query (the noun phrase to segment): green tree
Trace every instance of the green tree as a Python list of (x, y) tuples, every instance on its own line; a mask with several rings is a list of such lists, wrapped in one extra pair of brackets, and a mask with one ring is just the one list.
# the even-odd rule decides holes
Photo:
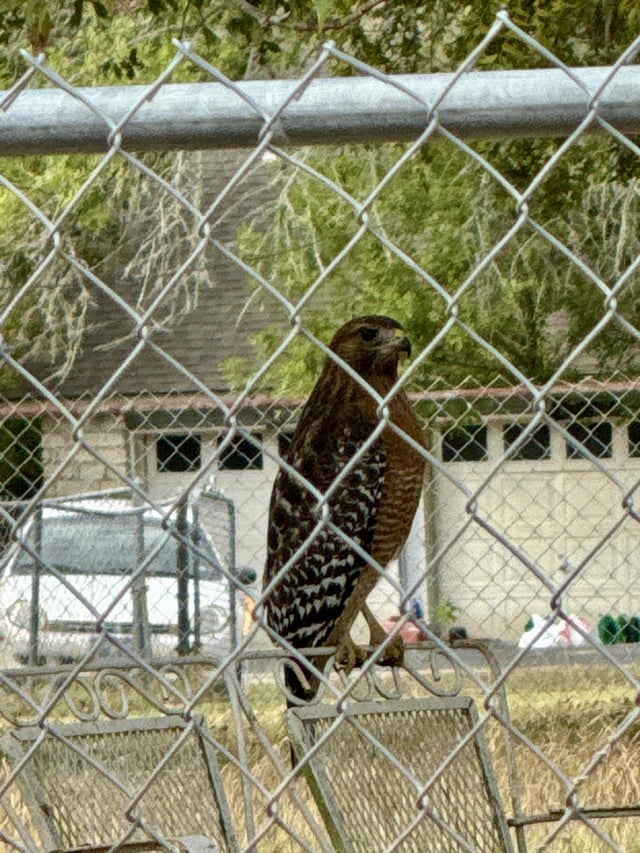
[[(92, 288), (84, 269), (101, 276), (116, 256), (123, 265), (134, 241), (131, 226), (147, 199), (149, 187), (125, 160), (116, 158), (108, 162), (102, 156), (59, 155), (38, 157), (14, 157), (3, 161), (0, 191), (0, 276), (10, 287), (3, 287), (0, 309), (10, 309), (1, 333), (17, 358), (50, 363), (52, 376), (64, 376), (80, 352)], [(47, 46), (47, 62), (58, 74), (75, 85), (109, 85), (129, 79), (152, 81), (165, 69), (176, 52), (170, 41), (171, 33), (160, 26), (160, 12), (169, 8), (157, 3), (156, 17), (146, 21), (143, 8), (118, 4), (84, 3), (68, 4), (14, 4), (5, 4), (0, 23), (0, 41), (6, 40), (10, 27), (27, 48)], [(1, 55), (0, 71), (6, 89), (28, 68), (15, 49)], [(177, 155), (148, 154), (144, 162), (162, 176), (177, 179)], [(202, 71), (187, 63), (175, 72), (175, 81), (203, 79)], [(11, 388), (17, 378), (4, 367), (0, 378), (3, 388)], [(46, 78), (35, 75), (34, 85), (47, 85)], [(161, 203), (156, 193), (156, 207)]]
[[(358, 212), (315, 177), (273, 165), (277, 204), (240, 236), (242, 255), (293, 300), (300, 300), (318, 276), (326, 276), (305, 309), (305, 322), (326, 339), (342, 316), (364, 310), (387, 311), (405, 321), (419, 346), (435, 346), (417, 377), (423, 385), (439, 378), (458, 385), (469, 375), (484, 383), (501, 373), (506, 381), (518, 381), (518, 372), (542, 382), (553, 373), (563, 355), (597, 324), (603, 313), (603, 293), (528, 224), (462, 292), (468, 276), (517, 219), (517, 200), (474, 160), (450, 143), (435, 140), (416, 154), (368, 205), (369, 224), (345, 259), (333, 269), (330, 263), (359, 231)], [(395, 0), (264, 0), (258, 4), (242, 0), (81, 0), (46, 3), (0, 0), (0, 42), (45, 51), (50, 64), (77, 86), (155, 80), (174, 54), (170, 36), (191, 40), (199, 54), (233, 78), (300, 75), (325, 39), (334, 39), (344, 50), (387, 73), (449, 71), (457, 68), (489, 28), (501, 3), (399, 2)], [(7, 184), (0, 192), (0, 213), (7, 226), (0, 248), (0, 272), (11, 284), (4, 301), (22, 293), (3, 331), (19, 354), (34, 351), (34, 341), (63, 371), (77, 354), (90, 294), (85, 278), (71, 259), (96, 271), (118, 251), (123, 265), (131, 258), (121, 241), (131, 240), (131, 223), (145, 215), (148, 187), (121, 161), (113, 160), (61, 221), (56, 253), (42, 223)], [(628, 226), (637, 208), (637, 156), (611, 139), (585, 139), (576, 144), (556, 165), (528, 201), (533, 220), (554, 234), (611, 285), (637, 253), (635, 231)], [(578, 0), (515, 0), (508, 5), (512, 20), (569, 66), (614, 62), (640, 29), (640, 10), (633, 0), (582, 2)], [(100, 159), (75, 156), (5, 160), (2, 174), (54, 222), (77, 194)], [(363, 202), (397, 161), (407, 146), (383, 145), (297, 152), (297, 157)], [(554, 140), (478, 141), (472, 147), (522, 193), (561, 143)], [(478, 60), (478, 67), (523, 68), (548, 65), (548, 59), (523, 39), (504, 28)], [(622, 365), (634, 370), (633, 335), (616, 318), (592, 344), (603, 370)], [(319, 355), (301, 342), (268, 378), (277, 388), (298, 390), (309, 385)], [(27, 68), (15, 48), (0, 54), (0, 73), (7, 87)], [(620, 314), (634, 325), (637, 283), (632, 275), (619, 293)], [(182, 175), (179, 157), (154, 155), (145, 161), (173, 181)], [(256, 339), (256, 364), (274, 351), (282, 335), (270, 328)], [(206, 80), (204, 71), (185, 61), (175, 73), (175, 80)], [(512, 372), (476, 340), (478, 335), (518, 369)], [(349, 63), (333, 63), (331, 74), (362, 73)], [(229, 374), (239, 380), (256, 365), (229, 365)], [(20, 290), (46, 261), (39, 286)], [(429, 275), (423, 277), (403, 261), (405, 255)], [(452, 324), (452, 298), (456, 295), (457, 323)], [(620, 217), (608, 216), (611, 204)]]
[[(328, 183), (336, 184), (358, 201), (367, 198), (403, 154), (399, 145), (317, 151), (302, 156), (324, 179), (283, 168), (273, 205), (241, 235), (242, 256), (294, 303), (305, 300), (303, 315), (310, 328), (326, 340), (336, 325), (336, 318), (362, 313), (391, 313), (405, 323), (419, 348), (437, 343), (417, 375), (421, 387), (429, 387), (438, 377), (455, 386), (469, 378), (486, 385), (500, 376), (505, 383), (518, 383), (520, 375), (541, 384), (551, 377), (574, 347), (600, 322), (606, 310), (604, 292), (531, 224), (526, 222), (487, 266), (484, 261), (518, 219), (517, 202), (475, 161), (450, 143), (435, 142), (421, 150), (367, 207), (368, 229), (362, 231), (357, 206), (347, 203)], [(608, 285), (614, 284), (639, 254), (637, 232), (632, 226), (640, 201), (638, 178), (609, 179), (609, 170), (616, 153), (610, 140), (588, 139), (558, 163), (552, 180), (532, 196), (531, 218), (559, 240)], [(614, 318), (590, 346), (603, 375), (615, 370), (637, 371), (638, 350), (632, 333)], [(319, 351), (302, 354), (305, 344), (301, 341), (294, 358), (280, 361), (270, 377), (278, 389), (298, 392), (305, 390), (318, 368)], [(619, 296), (619, 316), (636, 325), (639, 278), (632, 273)], [(282, 338), (270, 328), (256, 337), (257, 361), (262, 364)], [(528, 182), (559, 143), (539, 143)], [(507, 142), (507, 151), (492, 150), (493, 161), (513, 157), (513, 145)], [(229, 364), (231, 377), (243, 380), (242, 364)], [(578, 365), (570, 364), (562, 378), (578, 378)], [(350, 252), (335, 266), (331, 264), (355, 240)], [(502, 171), (522, 191), (516, 176), (508, 176), (508, 162)], [(516, 368), (512, 372), (494, 352)]]
[[(408, 147), (395, 145), (326, 148), (297, 153), (302, 169), (274, 166), (275, 202), (241, 236), (243, 256), (295, 304), (302, 300), (305, 325), (325, 340), (341, 317), (373, 311), (392, 313), (406, 324), (419, 348), (434, 346), (415, 378), (423, 388), (442, 378), (453, 386), (467, 381), (516, 383), (521, 376), (544, 383), (562, 367), (562, 379), (577, 379), (585, 363), (564, 360), (587, 335), (594, 334), (588, 352), (598, 360), (587, 367), (608, 376), (615, 370), (638, 370), (637, 324), (638, 275), (630, 274), (618, 294), (618, 312), (596, 336), (594, 331), (609, 308), (602, 288), (541, 233), (542, 228), (566, 247), (610, 288), (638, 256), (637, 234), (630, 225), (639, 204), (637, 154), (613, 138), (583, 137), (564, 153), (534, 192), (527, 189), (562, 145), (562, 140), (479, 141), (471, 144), (477, 158), (437, 138), (421, 149), (379, 193), (375, 189)], [(396, 4), (404, 12), (380, 2), (341, 28), (347, 50), (388, 72), (452, 70), (466, 58), (490, 23), (494, 12), (490, 6), (449, 4)], [(638, 9), (630, 3), (585, 4), (557, 3), (511, 3), (510, 15), (564, 63), (581, 65), (614, 62), (639, 31)], [(306, 390), (322, 356), (301, 340), (272, 369), (269, 380), (284, 392)], [(505, 29), (478, 60), (478, 66), (521, 68), (549, 65), (548, 57)], [(277, 347), (283, 336), (270, 328), (256, 338), (256, 363), (261, 364)], [(531, 217), (487, 266), (482, 263), (518, 220), (523, 200)], [(230, 377), (240, 383), (255, 365), (228, 364)], [(482, 157), (509, 183), (510, 191), (479, 163)], [(330, 188), (334, 183), (356, 200), (352, 205)], [(325, 14), (324, 29), (339, 28), (339, 19)], [(368, 228), (361, 231), (363, 199), (367, 199)], [(332, 263), (354, 241), (352, 248), (337, 266)], [(405, 262), (408, 256), (425, 274)], [(353, 68), (340, 66), (340, 73), (352, 73)]]

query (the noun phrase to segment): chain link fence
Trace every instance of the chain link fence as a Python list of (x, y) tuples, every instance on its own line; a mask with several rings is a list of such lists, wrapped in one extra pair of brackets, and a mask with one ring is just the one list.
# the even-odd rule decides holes
[[(322, 695), (342, 722), (350, 699), (472, 695), (480, 712), (470, 731), (484, 736), (518, 849), (636, 850), (640, 793), (637, 787), (640, 606), (635, 595), (639, 533), (635, 496), (640, 473), (640, 397), (637, 318), (640, 100), (639, 37), (611, 68), (568, 68), (500, 13), (492, 29), (451, 75), (388, 76), (329, 44), (297, 80), (233, 83), (182, 42), (165, 72), (151, 86), (80, 90), (37, 57), (23, 53), (26, 73), (1, 100), (0, 151), (32, 159), (33, 170), (2, 169), (0, 193), (28, 222), (0, 297), (0, 403), (2, 715), (7, 732), (37, 724), (41, 732), (17, 760), (8, 747), (2, 764), (0, 838), (8, 851), (134, 843), (179, 850), (172, 835), (205, 835), (193, 804), (194, 832), (180, 825), (164, 831), (162, 813), (140, 804), (175, 763), (174, 812), (189, 783), (174, 744), (153, 753), (134, 782), (122, 765), (72, 744), (60, 727), (73, 721), (181, 715), (180, 743), (205, 720), (204, 741), (217, 758), (216, 778), (229, 804), (214, 837), (231, 850), (332, 849), (336, 843), (289, 753), (282, 672), (283, 650), (265, 629), (261, 590), (270, 488), (305, 399), (304, 384), (328, 355), (327, 340), (348, 316), (388, 312), (414, 332), (414, 355), (401, 379), (424, 426), (427, 474), (420, 506), (404, 551), (384, 572), (369, 602), (385, 629), (413, 644), (403, 671), (373, 666), (332, 674)], [(120, 794), (115, 834), (106, 842), (97, 826), (48, 842), (24, 786), (45, 749), (47, 734), (70, 759), (78, 755)], [(413, 850), (411, 827), (437, 824), (438, 850), (478, 849), (446, 809), (449, 793), (434, 807), (426, 795), (463, 751), (469, 737), (461, 730), (457, 743), (426, 768), (408, 762), (400, 770), (420, 791), (405, 821), (379, 849)], [(77, 253), (77, 237), (97, 196), (126, 212), (110, 248), (94, 261)], [(534, 71), (474, 71), (474, 66), (505, 33), (530, 48)], [(69, 180), (65, 198), (48, 195), (46, 165), (64, 158)], [(183, 63), (197, 65), (209, 82), (173, 85), (171, 74)], [(579, 192), (561, 194), (556, 175), (583, 177)], [(382, 737), (367, 735), (375, 754), (394, 756)], [(612, 150), (618, 167), (593, 175), (593, 163), (605, 167)], [(555, 192), (556, 217), (538, 219)], [(493, 140), (516, 140), (504, 158)]]

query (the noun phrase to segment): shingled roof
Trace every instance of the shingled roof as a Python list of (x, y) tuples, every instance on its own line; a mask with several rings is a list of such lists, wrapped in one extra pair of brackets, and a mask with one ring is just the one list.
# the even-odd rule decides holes
[[(152, 333), (151, 340), (211, 389), (223, 392), (229, 387), (220, 367), (230, 356), (252, 357), (251, 336), (269, 324), (286, 326), (286, 314), (274, 299), (247, 301), (252, 289), (248, 276), (239, 266), (213, 247), (207, 250), (207, 266), (210, 283), (198, 288), (197, 303)], [(133, 318), (112, 298), (98, 287), (91, 287), (92, 304), (89, 310), (81, 353), (64, 379), (56, 383), (56, 393), (68, 399), (99, 392), (129, 357), (139, 340)], [(184, 373), (176, 369), (150, 346), (145, 346), (109, 390), (123, 395), (194, 392), (195, 386)], [(228, 206), (228, 213), (216, 224), (213, 235), (225, 247), (233, 249), (238, 226), (251, 219), (256, 210), (269, 198), (269, 192), (263, 173), (258, 172), (246, 178), (235, 194), (231, 193), (223, 203)], [(247, 157), (247, 151), (206, 152), (203, 156), (204, 206), (210, 205)], [(135, 305), (138, 294), (131, 279), (119, 278), (118, 263), (102, 277), (108, 285), (126, 304)], [(40, 379), (51, 372), (51, 364), (36, 364), (29, 367)]]

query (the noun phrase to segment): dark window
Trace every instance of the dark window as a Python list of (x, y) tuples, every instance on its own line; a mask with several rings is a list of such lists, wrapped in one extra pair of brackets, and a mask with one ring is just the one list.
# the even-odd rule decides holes
[(159, 438), (156, 445), (157, 461), (157, 471), (162, 472), (186, 472), (199, 470), (201, 465), (201, 439), (199, 435), (181, 435), (166, 435)]
[[(550, 433), (549, 426), (545, 424), (535, 429), (528, 437), (511, 458), (515, 460), (525, 460), (550, 459)], [(504, 445), (506, 449), (517, 440), (519, 439), (526, 428), (526, 424), (506, 424), (503, 430)]]
[(567, 459), (578, 459), (584, 456), (581, 445), (597, 458), (610, 458), (612, 454), (612, 428), (611, 423), (604, 421), (589, 423), (573, 422), (566, 428), (570, 435), (575, 438), (577, 442), (567, 442), (566, 451)]
[[(236, 436), (231, 443), (227, 445), (220, 458), (220, 470), (259, 470), (263, 468), (263, 464), (262, 449), (260, 443), (262, 436), (256, 433), (253, 439)], [(218, 441), (218, 447), (222, 444), (225, 436), (219, 436)]]
[(442, 444), (442, 457), (444, 462), (459, 461), (481, 461), (487, 459), (487, 429), (484, 425), (470, 424), (463, 427), (457, 427), (448, 431), (443, 435)]
[(292, 430), (291, 430), (278, 433), (278, 452), (281, 457), (284, 456), (290, 444), (294, 434)]
[(640, 457), (640, 421), (634, 421), (628, 425), (628, 452), (630, 457)]
[(42, 440), (40, 419), (29, 420), (16, 417), (11, 417), (0, 422), (0, 499), (25, 499), (31, 497), (42, 484)]

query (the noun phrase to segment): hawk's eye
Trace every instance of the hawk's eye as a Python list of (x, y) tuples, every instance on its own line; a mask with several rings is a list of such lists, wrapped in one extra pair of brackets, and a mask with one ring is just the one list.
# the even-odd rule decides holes
[(365, 326), (365, 327), (360, 328), (359, 332), (363, 340), (368, 341), (372, 341), (376, 338), (378, 334), (378, 330), (374, 328)]

